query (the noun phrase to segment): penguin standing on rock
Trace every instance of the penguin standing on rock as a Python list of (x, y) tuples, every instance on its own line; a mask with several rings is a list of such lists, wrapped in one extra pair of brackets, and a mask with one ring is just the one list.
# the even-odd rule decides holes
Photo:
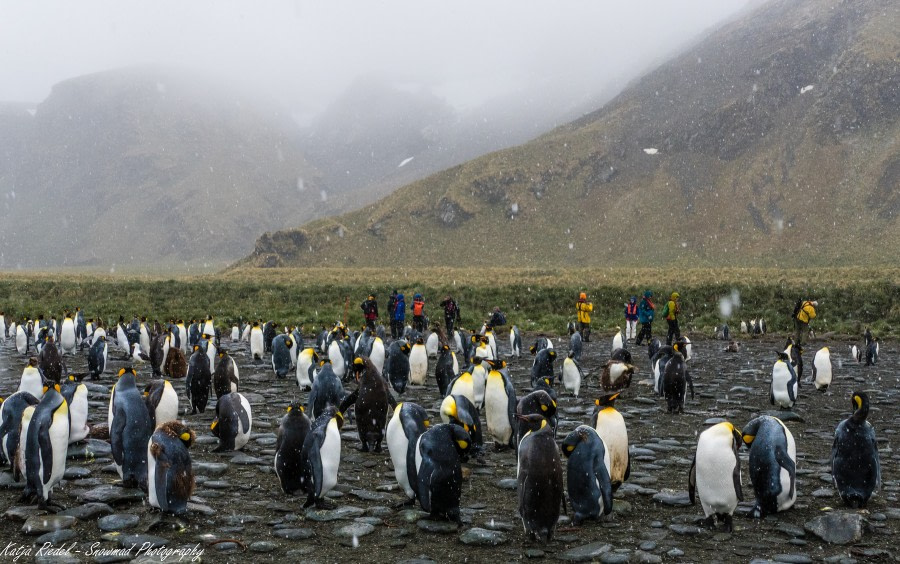
[(153, 423), (145, 402), (136, 385), (136, 372), (131, 368), (121, 368), (119, 372), (119, 381), (113, 386), (110, 396), (108, 422), (111, 449), (116, 469), (122, 479), (124, 487), (138, 487), (147, 491), (147, 444), (153, 432)]
[(252, 424), (252, 414), (251, 407), (248, 401), (242, 394), (236, 392), (223, 395), (216, 404), (216, 418), (212, 423), (210, 428), (214, 436), (219, 437), (219, 445), (213, 452), (227, 452), (243, 448), (249, 441)]
[(567, 458), (567, 488), (569, 500), (574, 512), (573, 525), (578, 526), (586, 519), (599, 519), (601, 514), (606, 515), (611, 513), (613, 504), (612, 491), (609, 474), (610, 461), (604, 443), (594, 429), (586, 425), (581, 425), (567, 435), (562, 444), (562, 452)]
[(853, 414), (837, 426), (832, 449), (832, 475), (835, 486), (845, 504), (853, 508), (864, 508), (881, 480), (879, 456), (873, 427), (867, 420), (869, 409), (869, 398), (865, 392), (854, 392), (852, 396), (852, 404), (855, 410)]
[(796, 500), (796, 446), (793, 436), (780, 419), (764, 415), (751, 420), (742, 431), (743, 442), (750, 449), (749, 466), (749, 473), (756, 497), (756, 504), (753, 511), (753, 517), (761, 518), (790, 508)]
[(282, 419), (277, 433), (276, 450), (274, 465), (283, 492), (288, 495), (292, 495), (302, 487), (302, 468), (301, 461), (303, 445), (311, 426), (311, 422), (305, 413), (305, 409), (298, 400), (288, 405), (286, 414)]
[(169, 421), (159, 426), (151, 436), (147, 449), (148, 467), (148, 495), (150, 505), (164, 512), (179, 515), (187, 512), (187, 505), (195, 486), (195, 482), (189, 450), (195, 439), (195, 432), (178, 421)]
[(561, 507), (564, 502), (562, 467), (558, 448), (547, 420), (539, 415), (516, 416), (528, 431), (520, 440), (518, 450), (518, 511), (523, 523), (526, 534), (533, 540), (538, 537), (544, 542), (551, 542), (559, 518)]
[(361, 452), (368, 452), (372, 443), (374, 452), (380, 453), (389, 410), (395, 403), (389, 391), (386, 383), (368, 357), (359, 357), (354, 360), (352, 371), (358, 382), (358, 388), (350, 394), (341, 402), (340, 413), (346, 413), (350, 405), (354, 405), (358, 432), (361, 444)]
[(630, 475), (630, 461), (627, 428), (623, 416), (614, 407), (614, 400), (619, 396), (618, 392), (599, 397), (595, 402), (596, 407), (592, 420), (592, 424), (606, 447), (610, 457), (611, 465), (609, 469), (611, 483), (614, 493)]
[(430, 425), (427, 413), (421, 406), (410, 402), (401, 402), (396, 405), (391, 419), (387, 427), (386, 439), (394, 470), (396, 480), (408, 498), (404, 504), (412, 503), (416, 498), (415, 488), (417, 480), (414, 449), (420, 436), (425, 432)]
[(467, 456), (471, 446), (471, 438), (460, 425), (440, 424), (432, 427), (420, 435), (416, 444), (414, 458), (416, 470), (416, 493), (422, 509), (429, 514), (432, 519), (443, 519), (461, 523), (459, 507), (461, 494), (462, 478), (461, 458)]
[(61, 508), (61, 506), (50, 501), (50, 494), (54, 486), (61, 481), (65, 472), (70, 425), (68, 405), (64, 398), (58, 391), (58, 384), (55, 389), (49, 389), (33, 409), (27, 430), (24, 430), (24, 440), (20, 445), (21, 456), (24, 462), (24, 474), (26, 481), (23, 497), (37, 497), (38, 507), (42, 509)]
[(662, 378), (662, 383), (663, 393), (666, 399), (668, 413), (683, 413), (688, 384), (690, 387), (692, 401), (694, 398), (694, 393), (693, 382), (687, 369), (685, 359), (677, 349), (676, 349), (671, 358), (667, 363)]
[(20, 440), (22, 416), (26, 408), (36, 406), (40, 401), (28, 391), (19, 391), (9, 396), (0, 406), (0, 449), (3, 455), (3, 459), (15, 474), (15, 459)]
[(710, 528), (714, 528), (717, 518), (725, 523), (728, 532), (733, 532), (732, 515), (739, 501), (743, 501), (741, 485), (741, 468), (738, 450), (742, 443), (742, 437), (730, 422), (722, 422), (707, 429), (700, 434), (696, 451), (689, 475), (689, 498), (693, 505), (698, 495)]
[(301, 457), (302, 477), (302, 488), (307, 494), (307, 500), (303, 507), (309, 507), (315, 504), (318, 507), (328, 507), (323, 498), (336, 485), (340, 462), (341, 448), (341, 434), (340, 430), (344, 421), (343, 415), (334, 407), (328, 407), (314, 422), (304, 441)]

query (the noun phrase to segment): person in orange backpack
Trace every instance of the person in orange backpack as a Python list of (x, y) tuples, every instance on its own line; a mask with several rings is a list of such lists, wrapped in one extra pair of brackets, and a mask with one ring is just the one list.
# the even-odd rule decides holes
[(410, 307), (411, 307), (413, 314), (413, 328), (417, 331), (424, 332), (426, 324), (425, 317), (425, 301), (423, 297), (420, 293), (415, 293), (414, 296), (413, 302)]

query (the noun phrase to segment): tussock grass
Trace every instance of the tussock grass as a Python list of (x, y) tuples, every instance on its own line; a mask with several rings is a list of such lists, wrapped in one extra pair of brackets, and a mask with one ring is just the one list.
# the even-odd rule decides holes
[[(245, 268), (212, 275), (176, 277), (22, 273), (0, 275), (0, 306), (11, 320), (40, 314), (61, 316), (63, 309), (82, 306), (87, 316), (112, 320), (137, 314), (156, 319), (203, 317), (209, 313), (228, 324), (238, 319), (272, 319), (287, 324), (303, 323), (308, 331), (341, 318), (354, 326), (363, 324), (359, 305), (368, 293), (375, 293), (382, 309), (393, 287), (406, 294), (408, 304), (416, 290), (426, 296), (428, 315), (434, 320), (443, 319), (438, 303), (448, 293), (460, 303), (464, 327), (478, 327), (495, 305), (505, 311), (510, 322), (527, 331), (562, 333), (567, 322), (574, 319), (574, 302), (579, 291), (587, 291), (595, 306), (594, 329), (602, 333), (624, 323), (623, 312), (626, 299), (650, 288), (659, 304), (674, 290), (682, 294), (682, 326), (690, 331), (712, 334), (714, 326), (726, 321), (720, 313), (719, 300), (738, 291), (741, 303), (729, 322), (736, 334), (740, 319), (765, 318), (772, 332), (790, 332), (793, 303), (801, 296), (819, 300), (819, 316), (813, 324), (819, 334), (830, 331), (858, 336), (866, 325), (882, 336), (898, 336), (900, 324), (900, 269), (847, 268), (804, 270), (741, 269), (574, 269), (430, 268), (422, 271), (411, 268), (383, 269), (368, 268), (268, 269)], [(665, 325), (661, 320), (656, 323), (656, 334), (662, 333)]]

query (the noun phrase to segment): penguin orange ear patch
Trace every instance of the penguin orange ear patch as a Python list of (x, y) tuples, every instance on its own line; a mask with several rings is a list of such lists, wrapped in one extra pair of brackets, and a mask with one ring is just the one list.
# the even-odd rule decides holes
[(211, 423), (210, 428), (212, 430), (214, 430), (218, 423), (218, 420), (215, 420)]
[(189, 441), (191, 437), (190, 433), (186, 432), (185, 432), (180, 435), (180, 439), (183, 441)]
[(541, 405), (541, 410), (546, 412), (548, 410), (548, 406), (544, 405)]
[(457, 443), (461, 449), (467, 449), (468, 447), (469, 446), (467, 441), (463, 440), (457, 440)]
[(119, 378), (120, 377), (122, 376), (126, 373), (126, 369), (125, 368), (121, 368), (118, 373)]
[(566, 448), (567, 451), (572, 452), (575, 448), (575, 446), (573, 445), (567, 445)]
[(755, 439), (755, 435), (746, 434), (742, 435), (742, 436), (744, 443), (748, 444), (748, 445), (752, 443)]

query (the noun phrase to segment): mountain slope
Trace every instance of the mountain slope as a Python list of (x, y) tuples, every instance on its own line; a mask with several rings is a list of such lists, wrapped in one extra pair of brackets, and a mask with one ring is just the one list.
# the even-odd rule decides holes
[(31, 111), (9, 104), (0, 108), (0, 193), (6, 195), (0, 208), (0, 267), (20, 267), (169, 264), (178, 266), (222, 263), (248, 252), (259, 233), (313, 218), (320, 199), (316, 184), (317, 171), (309, 165), (290, 131), (280, 125), (290, 119), (253, 109), (241, 97), (214, 84), (170, 70), (137, 67), (75, 78), (56, 85), (47, 99)]
[(773, 0), (738, 21), (727, 24), (687, 51), (639, 80), (603, 108), (524, 145), (482, 157), (416, 182), (357, 212), (315, 222), (287, 232), (266, 233), (242, 264), (259, 266), (380, 265), (399, 263), (533, 266), (596, 265), (762, 265), (859, 264), (894, 261), (883, 249), (900, 244), (900, 120), (900, 6), (889, 0)]

